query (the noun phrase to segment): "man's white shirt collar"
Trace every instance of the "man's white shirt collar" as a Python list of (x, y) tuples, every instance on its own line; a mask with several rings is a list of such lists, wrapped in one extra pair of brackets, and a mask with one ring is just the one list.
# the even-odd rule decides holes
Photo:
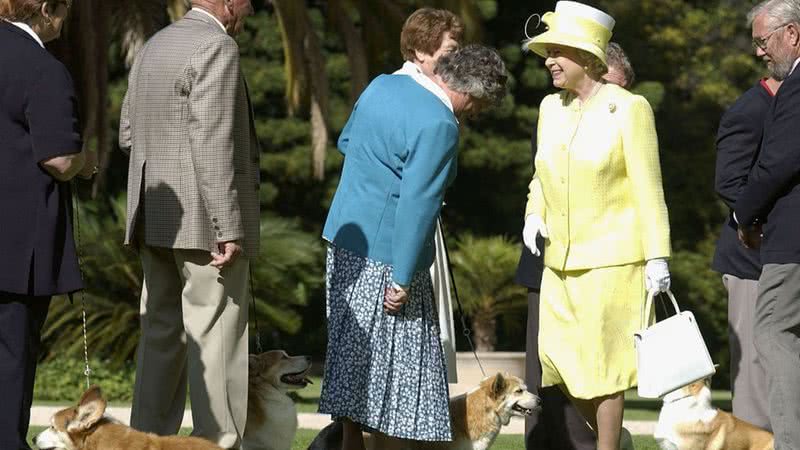
[(194, 7), (190, 10), (192, 11), (196, 11), (206, 15), (214, 20), (225, 33), (227, 33), (227, 31), (224, 26), (219, 20), (219, 19), (212, 14), (200, 8)]
[(44, 44), (41, 39), (33, 30), (28, 24), (21, 22), (17, 22), (9, 21), (9, 23), (21, 29), (34, 38), (37, 43), (44, 49)]
[(416, 64), (410, 61), (406, 61), (401, 68), (393, 73), (396, 75), (406, 75), (411, 77), (414, 81), (438, 97), (452, 112), (453, 110), (453, 106), (451, 101), (444, 90), (430, 78), (422, 72), (421, 68)]
[(797, 58), (794, 62), (792, 69), (790, 73), (790, 75), (792, 74), (797, 67), (800, 62), (800, 58)]

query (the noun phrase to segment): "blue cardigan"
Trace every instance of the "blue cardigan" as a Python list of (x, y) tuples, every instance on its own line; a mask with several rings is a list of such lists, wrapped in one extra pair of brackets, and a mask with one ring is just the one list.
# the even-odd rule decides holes
[(372, 82), (361, 95), (338, 141), (339, 150), (345, 155), (341, 178), (330, 209), (323, 232), (323, 237), (338, 246), (374, 260), (393, 265), (393, 282), (406, 286), (410, 284), (415, 272), (428, 269), (433, 259), (432, 239), (435, 221), (438, 216), (445, 190), (455, 177), (457, 161), (458, 125), (454, 115), (440, 99), (406, 75), (381, 75)]

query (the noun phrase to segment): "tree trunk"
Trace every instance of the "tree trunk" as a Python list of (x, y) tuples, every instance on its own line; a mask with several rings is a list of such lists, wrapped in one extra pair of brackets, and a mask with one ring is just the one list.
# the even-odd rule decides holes
[(300, 109), (308, 100), (309, 82), (303, 55), (304, 51), (304, 42), (308, 25), (306, 19), (307, 12), (304, 3), (293, 0), (270, 0), (274, 7), (281, 34), (284, 53), (284, 64), (286, 75), (286, 96), (288, 112), (291, 115), (296, 115)]
[(362, 36), (356, 28), (342, 4), (342, 0), (329, 0), (329, 8), (333, 25), (339, 32), (345, 44), (347, 53), (350, 71), (350, 86), (351, 90), (350, 99), (351, 106), (358, 98), (367, 85), (369, 76), (366, 53)]
[(488, 352), (494, 351), (496, 343), (496, 336), (497, 318), (493, 313), (479, 311), (472, 316), (471, 320), (473, 340), (477, 351)]
[(171, 20), (173, 22), (183, 17), (190, 8), (190, 3), (186, 0), (168, 0), (167, 10)]
[(313, 179), (320, 180), (324, 179), (324, 169), (325, 155), (328, 142), (327, 118), (328, 112), (328, 82), (324, 58), (319, 39), (311, 24), (307, 9), (303, 3), (295, 0), (272, 0), (280, 26), (283, 40), (287, 72), (287, 97), (290, 114), (296, 114), (301, 107), (308, 106), (311, 118), (311, 162)]

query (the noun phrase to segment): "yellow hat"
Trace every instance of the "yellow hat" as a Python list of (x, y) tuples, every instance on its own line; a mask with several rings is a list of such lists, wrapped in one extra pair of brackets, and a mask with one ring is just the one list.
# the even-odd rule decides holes
[(572, 1), (557, 1), (554, 12), (547, 12), (542, 18), (542, 22), (548, 27), (545, 32), (531, 39), (528, 43), (528, 48), (542, 57), (547, 57), (547, 45), (556, 44), (583, 50), (595, 56), (605, 65), (606, 61), (606, 47), (611, 38), (615, 20), (607, 14), (593, 7)]

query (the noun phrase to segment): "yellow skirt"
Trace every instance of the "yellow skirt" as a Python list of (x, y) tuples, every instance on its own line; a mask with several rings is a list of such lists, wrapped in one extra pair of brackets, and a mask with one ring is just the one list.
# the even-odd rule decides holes
[(640, 327), (640, 315), (645, 301), (644, 262), (628, 265), (598, 268), (588, 270), (560, 272), (545, 267), (540, 294), (540, 312), (539, 353), (543, 369), (542, 386), (562, 385), (571, 396), (581, 399), (590, 399), (619, 392), (637, 385), (636, 358), (633, 335)]

